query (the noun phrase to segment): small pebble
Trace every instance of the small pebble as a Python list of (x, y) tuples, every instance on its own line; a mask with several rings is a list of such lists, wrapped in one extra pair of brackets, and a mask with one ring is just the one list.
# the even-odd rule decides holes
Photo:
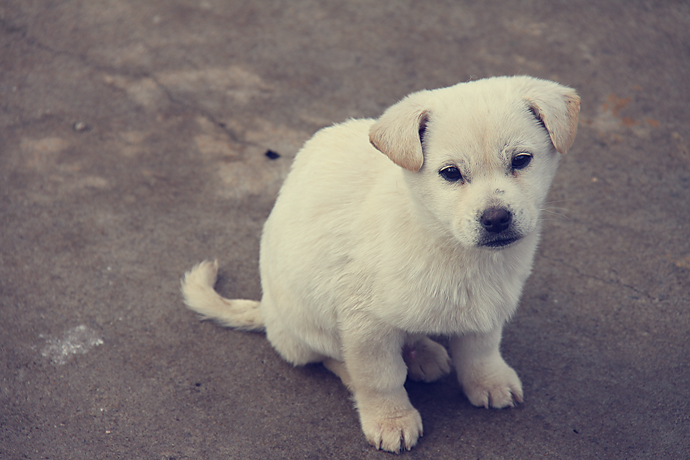
[(265, 154), (266, 156), (267, 157), (272, 160), (278, 159), (280, 156), (281, 155), (272, 150), (267, 150)]
[(80, 122), (76, 122), (73, 126), (74, 131), (78, 132), (82, 132), (85, 131), (89, 129), (89, 127), (86, 123), (79, 121)]

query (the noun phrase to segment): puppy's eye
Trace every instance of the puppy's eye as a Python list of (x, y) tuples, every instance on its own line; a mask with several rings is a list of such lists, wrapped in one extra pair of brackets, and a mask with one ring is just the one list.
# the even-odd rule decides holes
[(449, 182), (457, 182), (462, 180), (462, 175), (458, 168), (453, 166), (449, 166), (439, 171), (439, 175), (444, 179)]
[(518, 170), (526, 168), (530, 163), (532, 159), (532, 155), (527, 153), (521, 153), (513, 157), (511, 165), (513, 170)]

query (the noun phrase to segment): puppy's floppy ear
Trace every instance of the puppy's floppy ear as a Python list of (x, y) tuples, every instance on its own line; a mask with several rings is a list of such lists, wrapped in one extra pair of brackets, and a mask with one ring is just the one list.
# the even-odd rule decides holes
[(572, 144), (576, 135), (580, 105), (580, 99), (574, 89), (550, 81), (531, 79), (531, 83), (526, 90), (527, 93), (525, 97), (533, 114), (544, 125), (548, 132), (555, 148), (560, 154), (565, 154)]
[(430, 113), (422, 103), (427, 90), (412, 94), (388, 109), (383, 114), (371, 127), (369, 133), (369, 138), (372, 145), (387, 156), (396, 164), (408, 170), (415, 172), (420, 170), (424, 162), (422, 146), (423, 136)]

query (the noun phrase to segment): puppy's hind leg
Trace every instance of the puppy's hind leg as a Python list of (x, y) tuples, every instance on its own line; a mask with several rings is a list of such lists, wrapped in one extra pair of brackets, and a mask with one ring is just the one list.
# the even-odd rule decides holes
[[(432, 382), (450, 373), (450, 358), (445, 348), (441, 345), (425, 336), (407, 344), (403, 347), (403, 358), (408, 368), (408, 377), (413, 380), (417, 381)], [(345, 363), (331, 358), (328, 358), (323, 361), (323, 365), (329, 370), (339, 377), (349, 390), (353, 391), (351, 378), (348, 371)]]
[(450, 372), (450, 358), (445, 348), (440, 344), (430, 339), (426, 336), (416, 336), (412, 340), (408, 340), (403, 349), (403, 358), (408, 368), (408, 377), (413, 380), (417, 381), (430, 382), (437, 380)]
[(343, 383), (347, 388), (350, 392), (354, 392), (350, 375), (344, 362), (336, 360), (332, 358), (328, 358), (323, 361), (324, 368), (325, 367), (339, 377)]
[[(323, 361), (324, 355), (316, 351), (306, 343), (298, 338), (274, 318), (267, 316), (266, 321), (266, 328), (267, 338), (273, 347), (280, 355), (285, 360), (296, 366), (304, 365), (310, 363), (317, 363)], [(265, 295), (263, 300), (267, 300)]]

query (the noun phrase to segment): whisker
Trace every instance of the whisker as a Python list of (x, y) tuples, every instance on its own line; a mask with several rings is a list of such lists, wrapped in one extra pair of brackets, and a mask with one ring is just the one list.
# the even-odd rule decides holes
[(546, 207), (541, 209), (541, 211), (548, 215), (545, 217), (556, 217), (556, 216), (561, 218), (570, 219), (570, 217), (565, 213), (569, 210), (567, 208), (551, 207), (546, 208)]

